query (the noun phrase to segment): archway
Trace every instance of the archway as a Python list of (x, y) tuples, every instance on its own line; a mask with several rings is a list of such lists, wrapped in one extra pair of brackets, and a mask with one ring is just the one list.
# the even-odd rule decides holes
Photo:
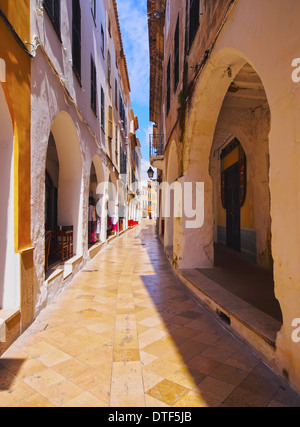
[(105, 179), (103, 166), (100, 158), (97, 154), (93, 159), (91, 167), (90, 178), (89, 196), (88, 205), (88, 240), (89, 246), (91, 246), (99, 241), (103, 242), (107, 239), (105, 238), (106, 222), (106, 217), (104, 217), (105, 209)]
[[(229, 247), (241, 252), (264, 267), (272, 268), (271, 241), (270, 195), (269, 182), (269, 138), (271, 113), (264, 87), (258, 75), (250, 65), (246, 63), (230, 86), (223, 103), (219, 116), (212, 146), (210, 164), (210, 174), (213, 179), (214, 189), (214, 241), (225, 243)], [(238, 199), (238, 206), (233, 206), (231, 200), (225, 201), (227, 191), (227, 198), (231, 199), (231, 192), (235, 187)], [(236, 179), (232, 178), (233, 173), (237, 175)]]
[(0, 215), (0, 309), (17, 308), (20, 304), (20, 291), (19, 268), (18, 257), (15, 251), (14, 245), (15, 241), (14, 212), (14, 165), (13, 161), (14, 145), (14, 131), (11, 117), (3, 89), (0, 84), (0, 177), (1, 187), (0, 194), (1, 198)]
[[(271, 112), (263, 82), (250, 62), (233, 50), (225, 49), (215, 55), (208, 64), (195, 91), (186, 137), (188, 146), (184, 160), (184, 182), (205, 182), (204, 225), (200, 229), (184, 230), (184, 243), (182, 252), (176, 254), (180, 260), (180, 268), (196, 268), (232, 293), (248, 302), (252, 306), (269, 315), (278, 321), (278, 330), (282, 322), (281, 309), (275, 297), (273, 275), (271, 249), (271, 230), (269, 168), (269, 135), (271, 127)], [(232, 278), (235, 270), (237, 275), (236, 287), (232, 286), (233, 280), (224, 285), (225, 270), (231, 267)], [(228, 252), (220, 250), (215, 251), (215, 243), (220, 243), (237, 251)], [(236, 252), (241, 252), (248, 257), (247, 261)], [(216, 268), (221, 265), (223, 269), (216, 275)], [(229, 221), (233, 221), (231, 233)], [(230, 196), (230, 190), (236, 193)], [(268, 281), (267, 287), (262, 285)], [(229, 200), (231, 196), (236, 200)]]
[(82, 173), (82, 163), (80, 147), (78, 136), (75, 126), (70, 116), (65, 112), (60, 112), (52, 124), (48, 144), (45, 173), (46, 179), (45, 218), (46, 237), (45, 240), (46, 264), (46, 271), (48, 264), (48, 258), (50, 261), (65, 261), (75, 255), (81, 255), (83, 250), (82, 233), (82, 203), (81, 199)]
[(171, 189), (170, 193), (170, 197), (164, 198), (164, 203), (170, 203), (170, 216), (165, 217), (165, 228), (164, 243), (165, 247), (168, 251), (173, 252), (174, 242), (174, 217), (175, 213), (174, 209), (175, 195), (175, 184), (179, 176), (179, 163), (177, 150), (176, 143), (172, 142), (169, 152), (168, 160), (167, 173), (167, 183)]
[[(242, 68), (231, 84), (223, 102), (217, 123), (212, 146), (210, 162), (210, 173), (213, 183), (214, 238), (215, 280), (226, 289), (282, 323), (282, 315), (279, 304), (275, 297), (273, 275), (273, 261), (271, 251), (271, 226), (270, 203), (269, 170), (269, 140), (271, 113), (263, 83), (251, 65), (247, 63)], [(238, 253), (242, 254), (243, 258), (225, 249), (230, 249)], [(213, 279), (213, 272), (208, 276)], [(257, 264), (264, 268), (258, 268)]]
[(111, 172), (109, 176), (108, 187), (108, 195), (107, 210), (108, 214), (107, 219), (107, 231), (108, 237), (113, 236), (117, 234), (119, 230), (119, 217), (118, 204), (119, 206), (118, 199), (118, 193), (117, 180), (114, 172)]

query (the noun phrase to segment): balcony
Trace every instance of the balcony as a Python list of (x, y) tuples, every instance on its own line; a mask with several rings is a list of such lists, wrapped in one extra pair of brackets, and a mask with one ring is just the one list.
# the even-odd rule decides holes
[(164, 140), (164, 135), (150, 135), (149, 139), (150, 155), (150, 162), (153, 167), (162, 170), (164, 169), (164, 155), (165, 151)]

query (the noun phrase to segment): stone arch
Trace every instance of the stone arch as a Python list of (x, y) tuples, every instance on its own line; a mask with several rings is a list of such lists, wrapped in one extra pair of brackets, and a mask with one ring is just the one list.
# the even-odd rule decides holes
[[(78, 134), (74, 123), (70, 115), (66, 112), (62, 111), (57, 115), (52, 123), (48, 143), (45, 170), (48, 173), (52, 174), (52, 181), (56, 181), (57, 189), (57, 194), (55, 202), (57, 205), (57, 226), (68, 227), (73, 226), (73, 245), (74, 255), (82, 255), (83, 249), (83, 244), (82, 215), (83, 210), (82, 191), (82, 158)], [(51, 156), (51, 162), (56, 164), (50, 173), (49, 168), (49, 156)]]
[(14, 212), (14, 130), (11, 115), (2, 86), (0, 84), (0, 176), (1, 188), (0, 192), (1, 196), (0, 219), (0, 309), (15, 308), (19, 307), (20, 303), (20, 293), (19, 268), (18, 257), (15, 251), (15, 235)]
[[(167, 170), (167, 174), (166, 176), (168, 185), (172, 187), (176, 183), (180, 173), (179, 158), (176, 143), (175, 141), (172, 141), (170, 147), (168, 151)], [(175, 199), (174, 195), (174, 191), (170, 191), (170, 198), (165, 198), (164, 203), (170, 202), (170, 216), (165, 218), (165, 230), (164, 241), (165, 247), (170, 249), (174, 247), (174, 218), (175, 214), (174, 207)]]
[[(247, 59), (245, 55), (233, 48), (224, 48), (211, 57), (202, 73), (200, 80), (196, 84), (190, 109), (185, 138), (185, 150), (183, 158), (184, 182), (203, 182), (205, 185), (204, 224), (202, 228), (197, 230), (184, 230), (184, 240), (187, 246), (183, 248), (177, 258), (182, 258), (182, 267), (198, 267), (209, 268), (213, 266), (214, 260), (213, 240), (214, 230), (213, 191), (213, 182), (210, 172), (210, 158), (217, 124), (224, 101), (230, 87), (239, 73), (247, 63), (255, 70), (251, 61)], [(187, 255), (191, 247), (195, 248), (192, 254)], [(183, 228), (186, 219), (183, 218)]]
[[(222, 105), (216, 126), (210, 159), (210, 172), (214, 182), (214, 196), (215, 214), (217, 203), (218, 216), (222, 215), (222, 209), (220, 205), (221, 187), (221, 164), (228, 169), (235, 161), (238, 150), (234, 141), (239, 141), (240, 145), (245, 152), (245, 200), (241, 209), (241, 251), (263, 266), (269, 268), (273, 267), (271, 252), (271, 229), (269, 168), (270, 164), (269, 157), (269, 137), (271, 122), (271, 116), (270, 109), (263, 83), (253, 68), (247, 63), (238, 74), (230, 86)], [(232, 141), (234, 150), (221, 160), (219, 156), (231, 147)], [(225, 191), (225, 176), (227, 172), (223, 171), (223, 191)], [(218, 231), (216, 227), (217, 219), (215, 216), (215, 242)], [(223, 212), (223, 225), (225, 210), (225, 206)]]
[[(97, 233), (100, 241), (103, 242), (106, 240), (105, 232), (106, 234), (106, 223), (105, 200), (106, 195), (105, 174), (103, 164), (99, 155), (95, 155), (92, 160), (91, 166), (90, 181), (89, 198), (92, 196), (95, 202), (97, 221), (99, 220), (99, 223), (97, 225), (97, 229), (101, 233)], [(90, 213), (89, 216), (90, 219)]]
[(109, 175), (108, 182), (108, 205), (107, 203), (108, 209), (108, 215), (107, 219), (108, 223), (108, 227), (110, 234), (116, 234), (118, 230), (119, 213), (118, 206), (118, 184), (115, 172), (111, 171)]

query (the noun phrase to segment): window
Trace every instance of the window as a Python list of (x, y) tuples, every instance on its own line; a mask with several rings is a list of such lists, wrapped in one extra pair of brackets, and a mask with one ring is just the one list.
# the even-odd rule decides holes
[(123, 125), (121, 130), (124, 131), (125, 129), (125, 118), (126, 120), (125, 114), (126, 114), (124, 105), (123, 100), (120, 92), (119, 98), (120, 112), (120, 117), (122, 122), (122, 126)]
[(101, 126), (104, 132), (105, 126), (105, 96), (103, 88), (101, 86)]
[(91, 0), (91, 9), (93, 17), (95, 23), (96, 25), (96, 5), (97, 1), (95, 0)]
[(109, 51), (108, 50), (107, 57), (107, 77), (109, 85), (111, 85), (111, 56)]
[(61, 38), (60, 27), (61, 23), (60, 14), (60, 0), (45, 0), (44, 3), (44, 7), (46, 11), (59, 38), (60, 40)]
[(108, 29), (109, 35), (111, 38), (111, 22), (109, 17), (108, 19)]
[(192, 44), (196, 35), (198, 28), (200, 24), (200, 0), (190, 0), (190, 18), (189, 39), (189, 46), (191, 47)]
[(73, 68), (75, 73), (79, 80), (81, 80), (81, 17), (80, 0), (73, 0), (73, 11), (72, 34), (72, 48), (73, 64)]
[(105, 55), (105, 38), (103, 26), (101, 24), (101, 49), (103, 57), (104, 59)]
[(116, 78), (115, 81), (115, 108), (118, 109), (118, 82)]
[(113, 109), (110, 105), (109, 107), (108, 114), (108, 138), (112, 139), (113, 137)]
[(116, 126), (115, 129), (115, 149), (116, 163), (118, 166), (119, 159), (119, 155), (118, 138), (118, 126)]
[(166, 34), (168, 34), (170, 23), (170, 0), (167, 0), (166, 11)]
[(96, 67), (93, 59), (91, 56), (91, 106), (96, 116), (97, 114), (97, 80)]
[(180, 51), (179, 47), (180, 39), (179, 41), (180, 34), (180, 30), (179, 15), (178, 17), (174, 40), (174, 92), (176, 92), (179, 81), (179, 65), (180, 67), (179, 60)]
[(168, 115), (170, 110), (171, 94), (171, 56), (169, 59), (167, 70), (167, 113)]
[(120, 171), (121, 175), (126, 175), (127, 173), (127, 155), (123, 150), (121, 147), (120, 154)]

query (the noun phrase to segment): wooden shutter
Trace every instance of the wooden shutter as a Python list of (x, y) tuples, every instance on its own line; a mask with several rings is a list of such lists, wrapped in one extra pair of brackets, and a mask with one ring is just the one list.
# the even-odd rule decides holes
[(179, 15), (178, 17), (174, 40), (174, 92), (176, 92), (179, 81), (179, 56), (180, 52), (179, 48), (180, 40), (180, 30)]
[(108, 138), (112, 139), (113, 137), (113, 108), (110, 106), (109, 105), (108, 112)]
[(72, 34), (72, 47), (73, 63), (73, 67), (76, 74), (79, 79), (81, 79), (81, 17), (80, 0), (73, 0), (73, 11)]
[(92, 57), (91, 58), (91, 106), (95, 114), (97, 115), (97, 80), (96, 69), (94, 61)]

